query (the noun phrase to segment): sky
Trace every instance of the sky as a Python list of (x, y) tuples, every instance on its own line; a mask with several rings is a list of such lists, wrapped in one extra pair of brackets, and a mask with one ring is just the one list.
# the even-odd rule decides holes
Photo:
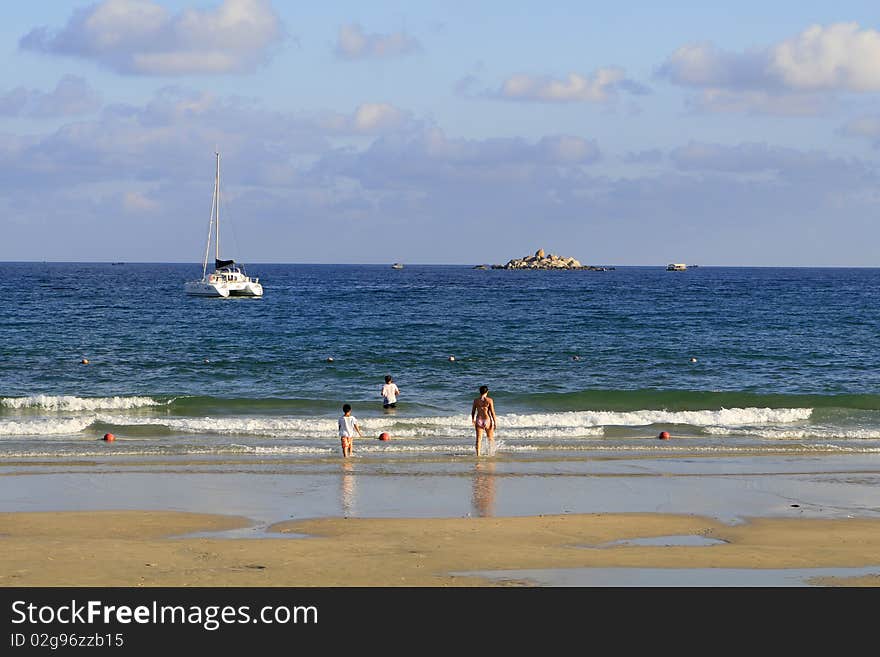
[(0, 261), (201, 262), (211, 210), (215, 151), (221, 152), (221, 256), (245, 263), (501, 264), (539, 250), (577, 259), (584, 265), (663, 265), (674, 261), (707, 266), (880, 266), (880, 3), (855, 1), (613, 2), (487, 0), (472, 2), (217, 0), (34, 0), (2, 3), (0, 37), (4, 65), (0, 83)]

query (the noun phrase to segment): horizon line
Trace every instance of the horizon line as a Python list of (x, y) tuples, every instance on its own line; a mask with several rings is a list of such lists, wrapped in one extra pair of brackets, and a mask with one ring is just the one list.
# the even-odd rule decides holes
[[(124, 261), (84, 260), (80, 261), (70, 260), (0, 260), (1, 264), (106, 264), (115, 265), (126, 264), (149, 265), (185, 265), (202, 266), (199, 262), (172, 261)], [(838, 265), (814, 265), (810, 264), (792, 265), (753, 265), (731, 264), (687, 264), (688, 269), (715, 268), (752, 268), (775, 269), (817, 268), (834, 269), (880, 269), (880, 265), (860, 265), (856, 264)], [(237, 263), (248, 267), (265, 265), (314, 266), (363, 266), (390, 267), (392, 263), (328, 262), (284, 262), (255, 261), (248, 263)], [(496, 267), (489, 263), (410, 263), (404, 265), (410, 267)], [(585, 265), (584, 267), (654, 268), (659, 267), (665, 268), (668, 264), (639, 264), (617, 265), (613, 264)], [(518, 268), (514, 271), (583, 271), (587, 269), (540, 269)], [(499, 269), (507, 271), (502, 265), (496, 265)]]

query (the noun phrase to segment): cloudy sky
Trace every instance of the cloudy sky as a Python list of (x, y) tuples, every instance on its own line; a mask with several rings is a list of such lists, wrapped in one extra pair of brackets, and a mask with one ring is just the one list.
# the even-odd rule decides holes
[(0, 84), (0, 260), (200, 262), (211, 206), (215, 149), (222, 153), (224, 255), (249, 263), (499, 263), (542, 249), (593, 264), (660, 265), (673, 261), (710, 265), (880, 266), (880, 4), (864, 1), (612, 2), (488, 0), (473, 3), (385, 1), (175, 0), (36, 0), (3, 3), (0, 33), (4, 63)]

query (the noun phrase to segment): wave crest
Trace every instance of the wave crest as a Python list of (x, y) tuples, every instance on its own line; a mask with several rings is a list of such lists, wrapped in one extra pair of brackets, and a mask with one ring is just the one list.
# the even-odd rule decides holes
[(26, 397), (10, 397), (0, 398), (0, 406), (18, 410), (25, 409), (34, 409), (69, 412), (76, 411), (116, 410), (125, 410), (137, 408), (163, 405), (170, 402), (160, 402), (148, 397), (108, 397), (86, 398), (70, 396), (34, 395)]

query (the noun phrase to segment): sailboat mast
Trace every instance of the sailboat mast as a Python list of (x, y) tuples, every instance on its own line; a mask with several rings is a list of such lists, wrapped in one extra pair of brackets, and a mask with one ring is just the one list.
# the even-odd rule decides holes
[(220, 234), (219, 230), (220, 212), (220, 153), (215, 151), (216, 159), (215, 194), (216, 198), (216, 225), (215, 248), (215, 259), (220, 260)]
[(206, 245), (205, 255), (203, 261), (203, 275), (202, 280), (205, 280), (207, 273), (207, 264), (210, 250), (211, 238), (214, 226), (215, 214), (215, 210), (217, 206), (217, 180), (215, 176), (215, 185), (212, 197), (212, 203)]

